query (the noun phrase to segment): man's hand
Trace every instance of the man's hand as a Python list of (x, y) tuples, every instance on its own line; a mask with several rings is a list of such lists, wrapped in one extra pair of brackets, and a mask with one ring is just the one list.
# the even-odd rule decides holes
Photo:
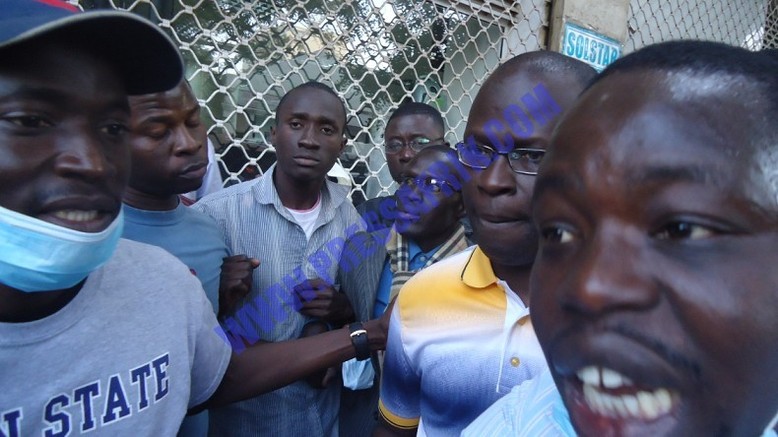
[(319, 278), (315, 278), (306, 281), (294, 287), (294, 291), (300, 303), (298, 310), (301, 314), (324, 321), (333, 325), (341, 326), (346, 323), (353, 320), (354, 316), (354, 312), (348, 299), (345, 294), (335, 290), (334, 286)]
[[(340, 366), (335, 366), (333, 367), (325, 368), (306, 377), (305, 380), (311, 387), (319, 389), (325, 388), (334, 381), (339, 380), (340, 372)], [(313, 321), (306, 324), (301, 333), (300, 338), (312, 336), (329, 331), (326, 323), (319, 321)]]
[(221, 270), (219, 294), (219, 308), (217, 318), (221, 320), (234, 313), (239, 302), (250, 292), (253, 281), (253, 270), (259, 266), (260, 261), (256, 259), (247, 257), (246, 255), (234, 255), (223, 259)]
[[(326, 369), (330, 367), (340, 368), (342, 362), (355, 356), (355, 351), (347, 328), (336, 329), (324, 332), (327, 327), (320, 320), (306, 324), (300, 339), (273, 343), (260, 342), (247, 347), (240, 353), (233, 353), (227, 370), (218, 389), (208, 401), (192, 409), (196, 412), (206, 408), (212, 408), (247, 399), (279, 388), (319, 372), (319, 377), (311, 381), (320, 385), (336, 383), (337, 379), (330, 379)], [(380, 319), (373, 319), (363, 322), (371, 350), (385, 349), (388, 314)]]

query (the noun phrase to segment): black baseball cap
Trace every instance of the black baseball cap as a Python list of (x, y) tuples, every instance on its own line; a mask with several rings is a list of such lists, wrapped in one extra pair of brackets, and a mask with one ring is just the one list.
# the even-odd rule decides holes
[(0, 0), (0, 63), (7, 62), (3, 55), (10, 47), (20, 47), (24, 44), (46, 37), (59, 41), (66, 41), (76, 47), (85, 49), (114, 66), (123, 79), (128, 94), (135, 95), (166, 91), (178, 85), (183, 77), (183, 64), (176, 45), (160, 28), (147, 20), (131, 13), (111, 10), (101, 10), (82, 12), (74, 6), (59, 0)]

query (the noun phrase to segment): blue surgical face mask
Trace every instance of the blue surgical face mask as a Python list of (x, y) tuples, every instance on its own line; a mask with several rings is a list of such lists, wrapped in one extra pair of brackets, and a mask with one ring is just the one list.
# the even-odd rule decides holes
[(0, 283), (25, 292), (40, 292), (67, 289), (77, 284), (102, 265), (112, 256), (123, 231), (123, 211), (119, 213), (115, 220), (103, 231), (95, 233), (82, 232), (56, 225), (0, 207)]

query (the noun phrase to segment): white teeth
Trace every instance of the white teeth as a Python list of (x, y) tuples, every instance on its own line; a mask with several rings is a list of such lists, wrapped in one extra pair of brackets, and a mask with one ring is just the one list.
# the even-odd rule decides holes
[(616, 410), (614, 403), (614, 397), (609, 395), (602, 395), (601, 397), (600, 404), (601, 410), (604, 414), (613, 416), (618, 418), (618, 416), (613, 414)]
[(605, 368), (603, 368), (601, 372), (602, 380), (602, 385), (607, 388), (615, 388), (619, 387), (623, 385), (623, 379), (621, 374), (612, 370)]
[(678, 396), (666, 388), (660, 388), (653, 391), (637, 390), (633, 388), (633, 393), (616, 395), (605, 392), (604, 389), (610, 389), (633, 386), (634, 384), (630, 379), (611, 369), (589, 366), (578, 371), (577, 376), (583, 383), (583, 390), (584, 398), (588, 406), (592, 411), (605, 417), (618, 418), (631, 418), (643, 420), (653, 420), (672, 411), (674, 401)]
[(600, 386), (600, 372), (598, 367), (592, 366), (587, 366), (587, 367), (580, 369), (577, 373), (578, 378), (585, 384), (588, 384), (594, 386)]
[(603, 404), (603, 398), (608, 395), (598, 394), (592, 385), (584, 384), (583, 389), (584, 397), (589, 407), (596, 413), (603, 414), (605, 410)]
[(654, 392), (654, 395), (658, 403), (659, 411), (669, 411), (672, 406), (672, 396), (668, 389), (659, 389)]
[(607, 388), (617, 388), (623, 386), (630, 386), (634, 384), (629, 378), (611, 369), (594, 366), (588, 366), (579, 370), (577, 373), (578, 378), (584, 383), (599, 387), (601, 386)]
[(611, 402), (612, 408), (616, 410), (618, 417), (629, 417), (629, 413), (624, 400), (622, 396), (611, 396), (612, 400)]
[(645, 391), (637, 392), (637, 397), (640, 407), (641, 413), (649, 419), (652, 419), (657, 417), (659, 409), (658, 401), (655, 398), (651, 393)]
[(81, 210), (60, 210), (55, 212), (54, 211), (54, 216), (66, 220), (76, 222), (82, 222), (89, 221), (93, 220), (97, 218), (98, 212), (94, 210), (87, 211)]
[(637, 416), (640, 414), (640, 410), (639, 403), (636, 397), (630, 395), (622, 396), (625, 405), (630, 416)]
[(643, 420), (653, 420), (670, 412), (673, 405), (673, 395), (666, 389), (659, 389), (652, 392), (644, 391), (639, 391), (634, 395), (612, 395), (602, 392), (590, 385), (584, 383), (583, 390), (585, 402), (592, 411), (603, 416), (615, 418), (631, 418)]

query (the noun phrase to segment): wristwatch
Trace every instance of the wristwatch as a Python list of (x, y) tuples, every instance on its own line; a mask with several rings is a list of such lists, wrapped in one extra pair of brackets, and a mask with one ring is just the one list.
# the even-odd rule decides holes
[(367, 332), (359, 321), (354, 323), (349, 324), (350, 336), (353, 347), (354, 346), (356, 353), (356, 359), (360, 361), (370, 358), (371, 354), (370, 348), (368, 342)]

